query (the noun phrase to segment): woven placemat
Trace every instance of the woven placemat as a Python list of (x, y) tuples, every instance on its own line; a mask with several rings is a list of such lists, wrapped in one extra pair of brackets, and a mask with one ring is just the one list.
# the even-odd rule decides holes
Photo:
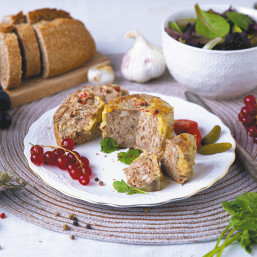
[[(26, 160), (23, 154), (23, 140), (31, 124), (45, 112), (62, 102), (66, 96), (81, 87), (81, 85), (61, 93), (14, 109), (10, 112), (13, 118), (13, 124), (9, 130), (0, 132), (1, 145), (0, 152), (0, 170), (10, 172), (15, 176), (29, 182), (25, 188), (13, 194), (7, 191), (0, 195), (0, 205), (21, 218), (49, 229), (91, 239), (114, 242), (141, 244), (171, 244), (196, 242), (216, 239), (227, 224), (229, 216), (222, 208), (222, 201), (235, 199), (237, 195), (247, 192), (257, 191), (257, 184), (254, 180), (237, 161), (232, 165), (227, 174), (210, 188), (187, 199), (156, 207), (146, 208), (119, 208), (97, 205), (71, 198), (46, 185), (28, 168)], [(243, 97), (229, 101), (206, 101), (215, 112), (231, 130), (235, 137), (250, 154), (256, 159), (257, 153), (257, 145), (253, 143), (252, 138), (247, 136), (246, 132), (238, 120), (237, 115), (243, 105)], [(113, 68), (116, 72), (116, 82), (127, 89), (149, 92), (156, 92), (177, 97), (184, 98), (185, 88), (177, 84), (167, 72), (160, 78), (143, 85), (126, 81), (121, 76), (120, 72), (121, 55), (110, 55)], [(78, 217), (80, 226), (73, 226), (72, 221), (68, 218), (71, 213)], [(69, 224), (72, 229), (64, 232), (62, 225)], [(61, 216), (55, 217), (55, 212), (59, 212)], [(92, 229), (87, 228), (86, 224), (90, 224)], [(257, 89), (252, 93), (257, 95)]]

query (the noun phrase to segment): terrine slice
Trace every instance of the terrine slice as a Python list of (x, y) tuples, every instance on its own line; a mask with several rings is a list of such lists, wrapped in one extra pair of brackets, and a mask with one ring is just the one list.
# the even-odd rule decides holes
[(168, 176), (177, 183), (183, 183), (190, 178), (193, 174), (193, 166), (195, 161), (196, 147), (196, 140), (194, 136), (190, 134), (184, 133), (177, 136), (172, 139), (167, 139), (165, 149), (163, 155), (161, 159), (161, 168), (164, 174)]
[(103, 113), (101, 127), (103, 137), (112, 137), (118, 145), (122, 147), (134, 148), (148, 152), (152, 152), (156, 154), (158, 158), (160, 158), (164, 147), (164, 143), (166, 139), (172, 138), (173, 134), (174, 118), (174, 111), (172, 106), (158, 97), (143, 94), (132, 95), (124, 96), (112, 101), (106, 105)]
[(133, 161), (129, 167), (124, 169), (124, 172), (126, 176), (128, 185), (135, 188), (139, 188), (143, 190), (148, 192), (161, 190), (163, 187), (163, 175), (161, 171), (157, 157), (154, 153), (143, 153), (142, 155)]

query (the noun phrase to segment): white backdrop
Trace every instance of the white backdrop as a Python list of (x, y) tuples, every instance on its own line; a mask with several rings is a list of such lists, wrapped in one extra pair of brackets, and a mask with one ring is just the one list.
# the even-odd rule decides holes
[[(98, 51), (108, 55), (110, 53), (123, 53), (132, 45), (132, 41), (128, 39), (124, 39), (124, 35), (131, 30), (137, 30), (141, 32), (152, 42), (161, 45), (161, 38), (160, 25), (163, 19), (173, 10), (194, 5), (196, 2), (192, 0), (177, 1), (161, 0), (132, 0), (128, 1), (110, 0), (106, 1), (102, 0), (57, 0), (53, 1), (47, 0), (42, 1), (16, 0), (0, 0), (0, 17), (23, 10), (24, 12), (38, 8), (47, 7), (61, 8), (70, 12), (73, 17), (82, 20), (90, 31), (96, 42)], [(7, 216), (6, 219), (0, 219), (0, 257), (30, 257), (47, 256), (51, 257), (85, 256), (103, 256), (118, 257), (137, 256), (141, 257), (145, 256), (150, 257), (154, 256), (185, 257), (197, 257), (202, 256), (216, 245), (214, 241), (198, 244), (193, 244), (162, 246), (142, 246), (108, 243), (78, 238), (72, 240), (66, 235), (48, 230), (22, 220), (16, 217), (1, 207), (0, 202), (0, 213), (5, 212)], [(255, 1), (242, 0), (228, 1), (217, 0), (213, 1), (207, 0), (197, 0), (199, 4), (209, 4), (213, 3), (228, 4), (252, 7)], [(250, 256), (237, 244), (224, 251), (223, 257), (239, 257)], [(251, 256), (257, 256), (257, 247), (255, 247)]]

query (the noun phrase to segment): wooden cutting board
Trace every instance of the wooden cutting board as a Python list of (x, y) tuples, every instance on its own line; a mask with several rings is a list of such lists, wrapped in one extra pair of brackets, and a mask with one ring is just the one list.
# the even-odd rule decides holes
[(102, 64), (109, 64), (110, 62), (107, 56), (97, 52), (94, 57), (82, 66), (69, 72), (63, 74), (55, 77), (46, 79), (39, 77), (26, 80), (22, 82), (19, 88), (14, 89), (6, 90), (10, 97), (12, 102), (12, 107), (19, 106), (50, 95), (54, 94), (67, 89), (83, 83), (87, 82), (87, 73), (89, 68), (95, 65)]

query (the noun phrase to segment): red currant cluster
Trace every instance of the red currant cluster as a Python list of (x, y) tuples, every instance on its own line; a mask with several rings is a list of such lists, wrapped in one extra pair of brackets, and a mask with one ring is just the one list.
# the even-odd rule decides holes
[[(46, 164), (51, 165), (55, 165), (63, 170), (67, 170), (72, 178), (79, 181), (81, 185), (87, 185), (90, 181), (90, 176), (92, 175), (92, 171), (89, 165), (89, 161), (86, 157), (82, 156), (77, 152), (73, 151), (75, 144), (73, 140), (69, 138), (65, 138), (61, 143), (61, 147), (57, 146), (53, 146), (33, 145), (30, 150), (31, 156), (31, 162), (37, 165)], [(49, 147), (55, 150), (49, 151), (44, 152), (44, 147)]]
[(242, 107), (241, 111), (238, 116), (240, 122), (242, 122), (242, 123), (246, 129), (249, 135), (253, 137), (254, 142), (257, 143), (257, 120), (256, 122), (257, 116), (257, 106), (256, 99), (253, 95), (249, 95), (244, 98), (245, 107)]

